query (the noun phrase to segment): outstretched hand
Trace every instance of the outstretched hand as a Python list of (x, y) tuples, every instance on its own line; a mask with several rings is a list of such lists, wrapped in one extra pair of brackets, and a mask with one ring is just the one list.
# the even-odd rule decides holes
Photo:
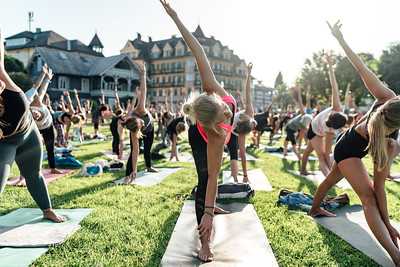
[(253, 64), (254, 63), (250, 62), (247, 67), (248, 67), (248, 73), (250, 74), (252, 70)]
[(171, 8), (169, 3), (166, 2), (166, 0), (160, 0), (160, 1), (167, 13), (171, 18), (175, 18), (177, 17), (177, 13)]
[(340, 20), (339, 20), (332, 26), (330, 25), (328, 21), (327, 22), (328, 25), (331, 30), (332, 35), (337, 39), (338, 39), (338, 40), (343, 38), (343, 36), (340, 30), (340, 29), (342, 25), (341, 23), (340, 25)]
[(333, 65), (335, 63), (336, 59), (333, 57), (332, 59), (326, 52), (325, 57), (326, 60), (329, 65)]
[[(49, 68), (48, 70), (47, 68), (46, 74), (46, 79), (51, 80), (54, 74), (53, 73), (51, 68)], [(47, 67), (47, 65), (45, 66)]]
[(296, 92), (300, 93), (301, 92), (301, 88), (297, 85), (296, 84), (294, 88)]
[(144, 61), (140, 60), (135, 60), (135, 62), (139, 68), (139, 70), (140, 70), (142, 74), (146, 72), (146, 69)]

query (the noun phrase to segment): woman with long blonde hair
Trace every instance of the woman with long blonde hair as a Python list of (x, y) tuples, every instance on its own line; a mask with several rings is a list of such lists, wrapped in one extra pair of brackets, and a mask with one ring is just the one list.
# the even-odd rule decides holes
[[(400, 235), (390, 223), (387, 207), (386, 192), (384, 187), (390, 164), (390, 158), (393, 152), (400, 125), (400, 98), (396, 96), (394, 92), (382, 84), (378, 78), (351, 49), (346, 43), (340, 30), (341, 26), (338, 21), (332, 27), (328, 24), (334, 37), (338, 40), (350, 61), (359, 73), (368, 89), (376, 100), (374, 104), (369, 111), (358, 123), (341, 134), (334, 149), (334, 164), (327, 177), (318, 187), (310, 213), (311, 216), (323, 216), (334, 217), (335, 215), (319, 207), (323, 198), (330, 188), (345, 177), (358, 195), (362, 203), (364, 214), (370, 228), (377, 239), (389, 254), (396, 266), (400, 266), (400, 252), (398, 248), (398, 239)], [(369, 152), (374, 164), (373, 184), (361, 159), (365, 156)]]
[(212, 226), (214, 214), (216, 210), (215, 203), (217, 188), (217, 183), (222, 161), (223, 148), (229, 141), (236, 109), (236, 103), (232, 96), (227, 93), (216, 80), (202, 46), (181, 22), (176, 13), (165, 0), (160, 0), (167, 13), (172, 19), (181, 33), (183, 38), (196, 60), (204, 93), (191, 93), (183, 108), (184, 113), (189, 117), (192, 123), (189, 129), (189, 140), (195, 161), (198, 178), (198, 183), (196, 195), (196, 214), (201, 244), (201, 248), (197, 257), (203, 261), (212, 261), (213, 257), (211, 239)]

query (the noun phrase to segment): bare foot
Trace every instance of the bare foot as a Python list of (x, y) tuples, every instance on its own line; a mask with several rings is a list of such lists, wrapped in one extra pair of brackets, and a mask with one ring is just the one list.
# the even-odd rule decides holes
[(314, 173), (309, 172), (305, 170), (306, 171), (301, 171), (300, 174), (303, 175), (311, 175)]
[(214, 211), (215, 214), (228, 214), (231, 212), (221, 209), (223, 208), (221, 208), (217, 206), (215, 206)]
[(53, 169), (51, 169), (51, 173), (56, 174), (62, 174), (63, 172), (55, 168)]
[(206, 240), (206, 238), (204, 238), (205, 240), (203, 241), (202, 239), (202, 246), (199, 252), (198, 256), (199, 260), (206, 262), (210, 262), (213, 260), (213, 256), (211, 240)]
[(159, 171), (151, 167), (149, 168), (147, 168), (146, 171), (149, 172), (159, 172)]
[(25, 179), (20, 173), (20, 175), (19, 180), (17, 184), (17, 186), (26, 186)]
[(46, 219), (51, 220), (58, 223), (67, 221), (68, 220), (64, 217), (57, 214), (53, 209), (49, 208), (50, 209), (42, 210), (43, 214), (43, 219)]
[(331, 217), (336, 217), (336, 215), (325, 210), (321, 208), (317, 208), (316, 210), (311, 209), (308, 214), (309, 215), (312, 217), (318, 217), (322, 216)]
[(398, 176), (394, 176), (390, 174), (389, 174), (387, 178), (390, 180), (393, 180), (399, 178)]

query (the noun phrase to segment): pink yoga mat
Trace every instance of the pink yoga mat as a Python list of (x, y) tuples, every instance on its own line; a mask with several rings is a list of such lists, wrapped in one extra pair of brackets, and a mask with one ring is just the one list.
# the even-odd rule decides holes
[[(42, 169), (42, 173), (44, 176), (46, 184), (47, 185), (54, 181), (55, 180), (71, 173), (78, 171), (78, 169), (57, 169), (62, 172), (61, 174), (57, 174), (51, 173), (51, 169)], [(15, 176), (7, 181), (6, 185), (18, 185), (19, 180), (19, 176)], [(20, 184), (20, 186), (26, 186), (25, 183), (24, 184)]]

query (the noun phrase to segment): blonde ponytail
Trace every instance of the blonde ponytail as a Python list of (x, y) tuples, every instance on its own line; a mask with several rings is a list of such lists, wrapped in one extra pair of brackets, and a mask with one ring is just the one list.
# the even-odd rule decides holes
[(383, 105), (377, 109), (377, 110), (371, 117), (371, 119), (368, 125), (368, 131), (370, 135), (369, 143), (367, 148), (369, 151), (374, 163), (379, 171), (381, 171), (387, 165), (389, 160), (389, 156), (387, 150), (387, 135), (391, 133), (391, 132), (400, 128), (400, 116), (397, 114), (400, 114), (400, 98), (396, 97), (388, 101)]

